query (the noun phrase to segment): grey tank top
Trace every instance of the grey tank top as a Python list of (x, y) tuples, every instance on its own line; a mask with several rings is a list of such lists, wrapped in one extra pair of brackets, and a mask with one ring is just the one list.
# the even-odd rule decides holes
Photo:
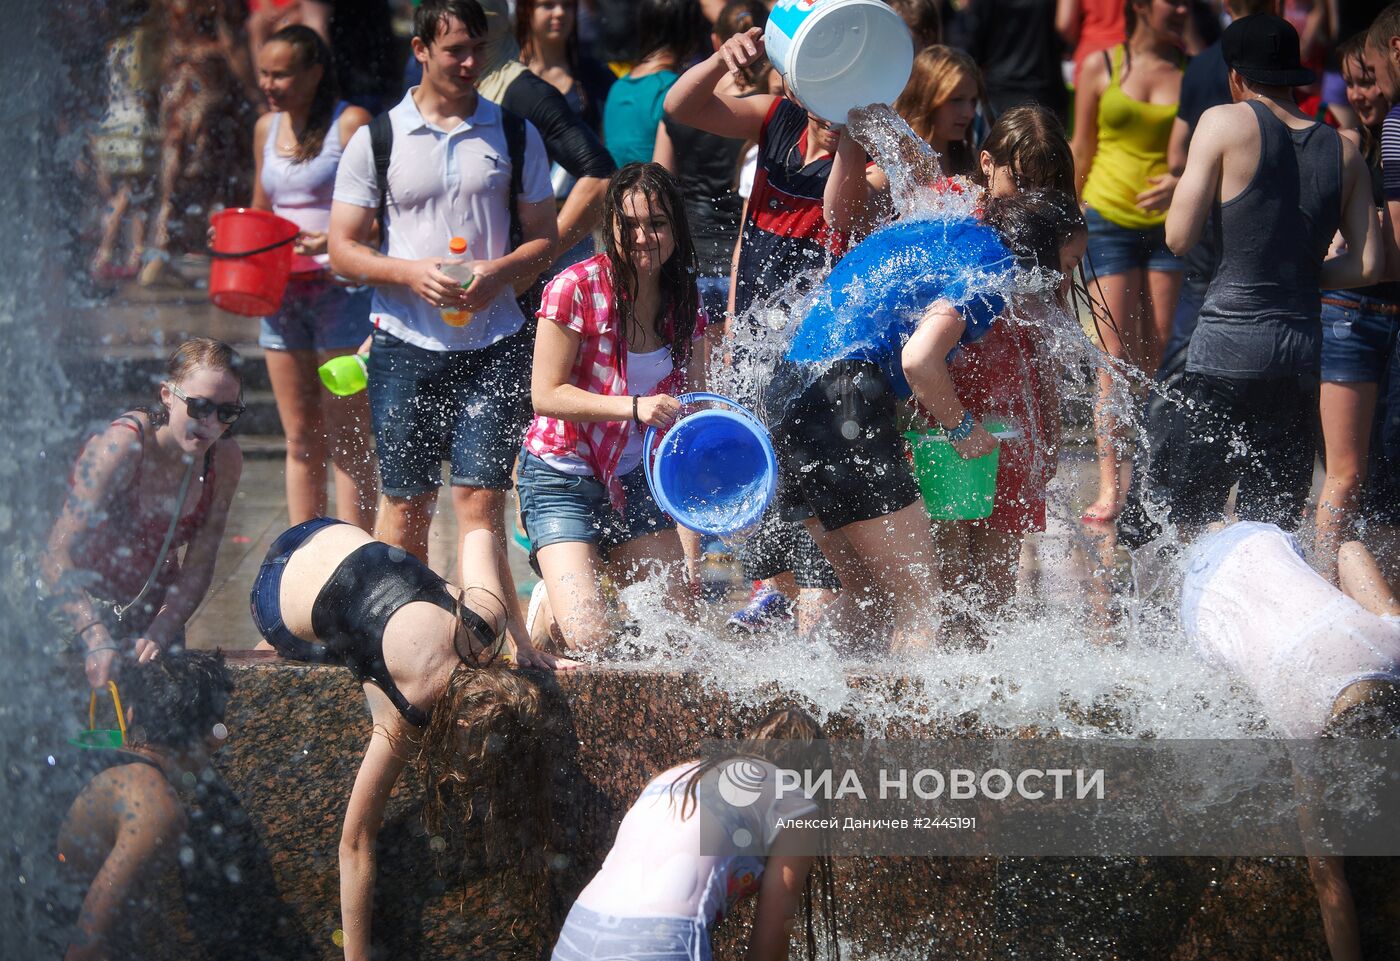
[(1188, 353), (1187, 371), (1245, 379), (1283, 377), (1318, 372), (1321, 346), (1319, 273), (1342, 214), (1342, 149), (1340, 136), (1323, 122), (1295, 131), (1258, 102), (1248, 101), (1256, 116), (1261, 135), (1260, 159), (1253, 179), (1237, 197), (1216, 205), (1213, 240), (1220, 253), (1220, 265), (1208, 288)]

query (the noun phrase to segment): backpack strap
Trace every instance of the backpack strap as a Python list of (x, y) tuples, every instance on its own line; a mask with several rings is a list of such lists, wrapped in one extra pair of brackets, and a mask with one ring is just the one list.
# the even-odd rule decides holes
[(370, 124), (370, 135), (376, 178), (379, 194), (379, 203), (377, 213), (381, 246), (383, 246), (387, 238), (385, 231), (385, 218), (389, 194), (388, 174), (393, 142), (393, 129), (389, 113), (385, 112), (374, 117)]
[(511, 171), (509, 207), (510, 227), (509, 239), (510, 249), (515, 250), (523, 241), (523, 232), (519, 219), (517, 208), (518, 197), (523, 193), (523, 170), (525, 162), (526, 139), (524, 118), (513, 112), (502, 108), (501, 113)]

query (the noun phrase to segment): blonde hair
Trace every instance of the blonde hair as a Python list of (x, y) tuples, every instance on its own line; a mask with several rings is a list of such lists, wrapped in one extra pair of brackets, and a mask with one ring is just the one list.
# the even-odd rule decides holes
[[(895, 110), (923, 140), (932, 142), (935, 112), (949, 100), (957, 86), (966, 79), (974, 80), (978, 103), (985, 102), (985, 89), (980, 71), (974, 60), (965, 53), (943, 45), (934, 45), (924, 49), (916, 56), (909, 81), (893, 106)], [(944, 162), (946, 174), (969, 174), (976, 168), (972, 130), (970, 126), (963, 140), (949, 143)]]

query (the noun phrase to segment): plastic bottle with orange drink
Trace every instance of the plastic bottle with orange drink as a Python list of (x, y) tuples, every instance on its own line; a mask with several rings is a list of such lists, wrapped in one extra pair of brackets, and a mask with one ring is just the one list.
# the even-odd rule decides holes
[[(475, 279), (474, 265), (468, 256), (468, 243), (463, 237), (453, 237), (449, 244), (449, 256), (441, 263), (440, 270), (454, 280), (463, 288), (469, 288)], [(472, 311), (454, 307), (441, 310), (442, 320), (450, 326), (457, 327), (464, 326), (470, 322), (474, 315)]]

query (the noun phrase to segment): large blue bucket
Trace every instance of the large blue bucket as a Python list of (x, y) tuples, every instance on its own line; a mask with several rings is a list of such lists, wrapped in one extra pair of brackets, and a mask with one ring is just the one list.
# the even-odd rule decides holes
[(645, 476), (657, 504), (680, 525), (706, 535), (733, 536), (757, 525), (775, 494), (778, 474), (777, 462), (768, 432), (747, 409), (720, 395), (698, 392), (679, 396), (682, 405), (708, 400), (728, 405), (729, 410), (709, 409), (686, 414), (654, 446), (657, 430), (649, 427), (645, 439)]

